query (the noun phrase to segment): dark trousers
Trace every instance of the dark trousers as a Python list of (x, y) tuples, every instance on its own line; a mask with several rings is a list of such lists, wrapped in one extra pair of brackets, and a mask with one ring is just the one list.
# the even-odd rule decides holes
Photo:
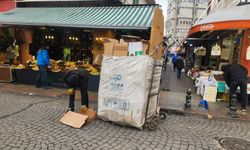
[[(233, 94), (236, 94), (237, 88), (240, 87), (240, 93), (241, 105), (242, 109), (246, 109), (247, 102), (248, 98), (247, 91), (247, 80), (245, 79), (237, 79), (239, 80), (232, 81), (232, 83), (230, 85), (230, 96), (231, 98)], [(230, 107), (231, 105), (231, 100), (230, 102)]]
[(181, 70), (183, 69), (177, 69), (177, 78), (180, 79), (181, 75)]
[[(78, 88), (80, 88), (81, 96), (81, 104), (86, 106), (89, 107), (89, 101), (87, 89), (87, 82), (82, 82), (84, 81), (80, 82), (80, 86), (78, 87), (71, 87), (69, 88), (74, 88), (76, 90)], [(73, 92), (73, 94), (69, 96), (69, 108), (73, 111), (74, 111), (75, 105), (74, 106), (75, 96), (75, 92)]]
[(173, 62), (173, 69), (175, 72), (176, 68), (176, 62)]
[(37, 77), (37, 81), (36, 86), (39, 87), (47, 87), (48, 86), (47, 75), (47, 66), (38, 66), (39, 70), (39, 73)]

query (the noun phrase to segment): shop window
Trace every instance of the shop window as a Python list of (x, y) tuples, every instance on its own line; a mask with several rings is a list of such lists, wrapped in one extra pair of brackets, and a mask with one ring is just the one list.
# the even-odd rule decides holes
[(139, 4), (139, 0), (133, 0), (133, 4)]

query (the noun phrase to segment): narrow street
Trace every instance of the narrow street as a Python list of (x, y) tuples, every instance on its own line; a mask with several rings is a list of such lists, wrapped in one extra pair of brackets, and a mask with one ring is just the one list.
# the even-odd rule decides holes
[(184, 150), (188, 149), (192, 150), (197, 149), (209, 149), (214, 150), (223, 148), (219, 144), (217, 139), (225, 137), (231, 137), (249, 140), (250, 136), (250, 123), (246, 122), (223, 120), (210, 120), (193, 116), (171, 115), (164, 121), (160, 121), (156, 130), (157, 131), (145, 131), (118, 125), (97, 119), (91, 123), (84, 126), (80, 129), (74, 129), (59, 123), (59, 120), (65, 111), (67, 104), (67, 100), (63, 98), (49, 98), (34, 96), (29, 96), (18, 94), (13, 94), (1, 92), (0, 97), (0, 149), (6, 150), (9, 149), (19, 149), (17, 150), (25, 149), (29, 150), (46, 149), (62, 149), (64, 150), (71, 149), (147, 149)]

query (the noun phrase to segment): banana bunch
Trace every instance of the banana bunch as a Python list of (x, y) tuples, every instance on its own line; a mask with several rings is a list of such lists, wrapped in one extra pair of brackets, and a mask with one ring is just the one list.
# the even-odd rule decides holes
[(100, 75), (100, 72), (94, 67), (88, 67), (90, 68), (85, 69), (91, 73), (89, 74), (96, 75)]
[(31, 69), (34, 70), (39, 70), (38, 66), (35, 66)]
[(20, 64), (14, 68), (17, 69), (24, 69), (26, 67), (24, 65)]

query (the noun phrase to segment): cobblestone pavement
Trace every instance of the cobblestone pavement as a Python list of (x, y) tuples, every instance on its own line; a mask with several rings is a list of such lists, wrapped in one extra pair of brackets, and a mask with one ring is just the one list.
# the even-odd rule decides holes
[(75, 150), (92, 149), (127, 149), (162, 149), (166, 150), (170, 149), (175, 150), (179, 149), (184, 150), (188, 149), (192, 150), (199, 149), (212, 149), (210, 150), (222, 149), (216, 139), (223, 137), (234, 137), (249, 140), (250, 138), (250, 123), (244, 122), (225, 120), (209, 120), (193, 116), (169, 115), (165, 121), (159, 121), (159, 125), (155, 131), (143, 131), (128, 127), (116, 125), (112, 123), (102, 121), (98, 119), (80, 129), (73, 129), (58, 122), (67, 107), (67, 100), (59, 98), (48, 98), (23, 95), (18, 95), (1, 92), (0, 95), (0, 149), (6, 150), (10, 149), (15, 150), (20, 150), (24, 149), (31, 150), (61, 149), (66, 150), (77, 149)]

